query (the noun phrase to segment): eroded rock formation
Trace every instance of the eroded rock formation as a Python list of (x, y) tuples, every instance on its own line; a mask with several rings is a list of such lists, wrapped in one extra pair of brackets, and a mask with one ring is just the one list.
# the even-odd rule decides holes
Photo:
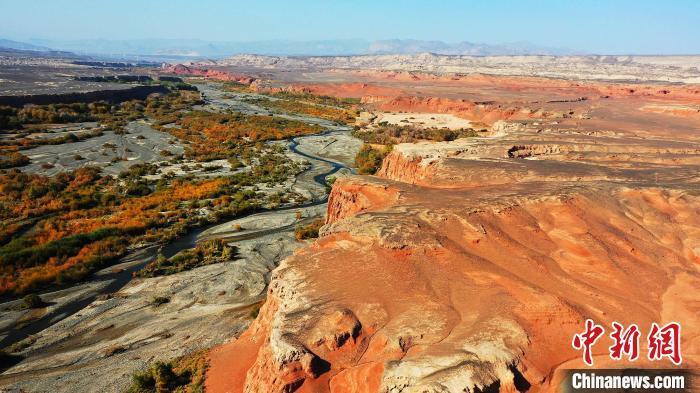
[(162, 72), (179, 75), (192, 76), (199, 76), (215, 80), (224, 81), (231, 81), (246, 84), (250, 84), (256, 80), (256, 78), (246, 75), (238, 73), (233, 73), (228, 71), (203, 67), (193, 67), (180, 64), (174, 65), (166, 65), (162, 68)]
[[(207, 385), (211, 392), (396, 392), (557, 391), (561, 369), (582, 367), (581, 354), (570, 346), (573, 335), (581, 331), (588, 317), (607, 327), (614, 321), (637, 324), (645, 330), (653, 323), (681, 322), (684, 368), (697, 371), (700, 347), (700, 316), (695, 294), (700, 286), (700, 211), (698, 122), (686, 118), (682, 124), (676, 114), (640, 111), (640, 97), (626, 97), (609, 105), (600, 100), (536, 101), (546, 111), (564, 107), (564, 114), (586, 112), (586, 118), (500, 115), (488, 121), (489, 136), (436, 143), (400, 144), (386, 157), (376, 177), (360, 176), (336, 180), (329, 200), (327, 219), (319, 240), (284, 261), (273, 274), (267, 300), (253, 326), (237, 340), (213, 351)], [(674, 367), (670, 362), (612, 362), (605, 343), (594, 347), (594, 363), (600, 367)]]

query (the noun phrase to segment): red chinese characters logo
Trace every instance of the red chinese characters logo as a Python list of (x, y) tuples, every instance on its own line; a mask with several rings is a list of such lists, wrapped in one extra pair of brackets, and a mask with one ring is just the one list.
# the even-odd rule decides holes
[(589, 318), (586, 322), (586, 329), (585, 331), (574, 336), (573, 339), (572, 344), (575, 349), (579, 350), (583, 349), (583, 359), (586, 364), (590, 366), (593, 364), (592, 357), (592, 347), (596, 342), (604, 333), (604, 327), (597, 325), (591, 320)]
[(680, 348), (680, 324), (673, 322), (661, 327), (660, 327), (655, 323), (652, 324), (651, 330), (647, 338), (649, 349), (648, 356), (649, 360), (660, 360), (665, 357), (671, 360), (676, 365), (682, 364), (682, 360)]
[[(652, 323), (647, 339), (648, 347), (648, 359), (654, 361), (661, 360), (667, 358), (676, 365), (680, 365), (682, 361), (680, 346), (680, 324), (672, 322), (661, 327), (656, 323)], [(612, 345), (608, 348), (610, 359), (619, 360), (626, 356), (630, 362), (639, 359), (640, 349), (640, 339), (641, 333), (639, 327), (635, 324), (631, 324), (626, 328), (618, 322), (612, 322), (613, 331), (608, 335), (612, 340)], [(583, 352), (583, 361), (589, 366), (593, 366), (593, 357), (592, 348), (600, 338), (604, 335), (605, 329), (589, 318), (585, 323), (585, 330), (573, 336), (572, 344), (573, 348)]]
[(639, 338), (640, 334), (638, 326), (634, 324), (631, 325), (625, 330), (622, 325), (614, 321), (612, 324), (614, 332), (609, 335), (613, 339), (614, 343), (609, 349), (610, 353), (610, 357), (614, 360), (621, 360), (623, 353), (628, 356), (630, 361), (635, 361), (639, 356)]

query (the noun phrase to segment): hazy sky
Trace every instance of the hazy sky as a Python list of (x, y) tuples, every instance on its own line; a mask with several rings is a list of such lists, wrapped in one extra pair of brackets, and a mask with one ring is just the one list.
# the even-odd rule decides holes
[(335, 1), (290, 0), (286, 1), (144, 0), (0, 0), (0, 38), (23, 40), (34, 38), (69, 39), (145, 39), (158, 38), (199, 39), (213, 41), (248, 41), (281, 39), (302, 40), (350, 39), (357, 38), (371, 40), (392, 38), (472, 42), (492, 44), (525, 41), (544, 46), (565, 48), (592, 53), (658, 53), (663, 54), (700, 53), (700, 0), (646, 0), (570, 1), (566, 0), (516, 1), (412, 1), (383, 1), (379, 0)]

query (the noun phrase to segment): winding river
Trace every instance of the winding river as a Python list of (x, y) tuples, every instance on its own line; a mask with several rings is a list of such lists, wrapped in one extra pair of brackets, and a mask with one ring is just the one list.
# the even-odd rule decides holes
[[(212, 234), (204, 232), (213, 227), (223, 225), (246, 216), (254, 216), (271, 212), (298, 209), (322, 205), (327, 202), (328, 194), (324, 193), (304, 204), (284, 206), (274, 209), (263, 209), (237, 217), (233, 220), (194, 228), (187, 233), (161, 247), (154, 245), (133, 251), (123, 258), (118, 264), (101, 270), (95, 273), (91, 281), (78, 284), (60, 291), (48, 292), (42, 295), (50, 298), (57, 293), (74, 291), (81, 293), (56, 307), (49, 307), (42, 317), (18, 327), (14, 324), (0, 328), (0, 335), (5, 335), (0, 341), (0, 348), (5, 348), (45, 329), (84, 309), (100, 296), (115, 293), (131, 282), (134, 273), (142, 268), (159, 253), (169, 258), (185, 249), (194, 247), (199, 239), (222, 238), (232, 243), (241, 240), (248, 240), (278, 232), (286, 231), (294, 227), (289, 224), (250, 233), (237, 233), (235, 237), (225, 232)], [(311, 165), (303, 172), (297, 175), (297, 179), (314, 172), (320, 172), (313, 176), (313, 182), (325, 189), (326, 178), (344, 168), (350, 169), (345, 165), (328, 157), (317, 156), (298, 150), (301, 141), (314, 136), (304, 136), (290, 139), (287, 146), (289, 151), (308, 160)], [(208, 84), (199, 87), (204, 93), (207, 104), (249, 113), (266, 113), (265, 110), (242, 100), (248, 95), (242, 94), (237, 98), (213, 88)], [(326, 127), (325, 131), (315, 136), (330, 136), (334, 134), (349, 134), (350, 128), (339, 126), (322, 119), (303, 116), (281, 115), (290, 118), (314, 123)], [(6, 307), (20, 301), (14, 301), (2, 305)], [(328, 166), (327, 170), (319, 169)]]

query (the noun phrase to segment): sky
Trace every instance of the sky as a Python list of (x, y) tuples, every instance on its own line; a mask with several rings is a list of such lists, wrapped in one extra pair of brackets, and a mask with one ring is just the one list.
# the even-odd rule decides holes
[(96, 39), (128, 40), (135, 39), (199, 39), (209, 41), (310, 40), (363, 39), (369, 40), (398, 39), (439, 40), (447, 42), (467, 41), (476, 43), (497, 44), (525, 41), (537, 45), (598, 54), (700, 54), (700, 1), (690, 0), (610, 0), (468, 1), (442, 0), (425, 1), (339, 0), (334, 1), (292, 0), (283, 1), (149, 0), (0, 0), (0, 37), (19, 41), (37, 38), (63, 40)]

